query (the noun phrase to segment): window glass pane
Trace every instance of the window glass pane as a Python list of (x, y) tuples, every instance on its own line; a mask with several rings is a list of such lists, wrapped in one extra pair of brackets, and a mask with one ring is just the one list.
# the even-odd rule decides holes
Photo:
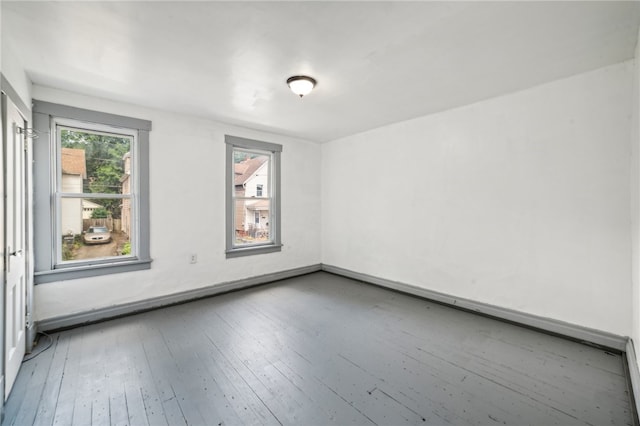
[(235, 187), (234, 194), (237, 197), (269, 197), (270, 193), (269, 189), (270, 179), (269, 171), (270, 167), (270, 155), (262, 153), (236, 149), (234, 152), (234, 183)]
[(228, 258), (276, 252), (281, 250), (279, 206), (280, 186), (279, 182), (281, 145), (226, 135), (226, 198), (227, 202), (226, 221), (226, 254)]
[(131, 137), (67, 128), (60, 128), (60, 183), (62, 192), (73, 193), (95, 193), (118, 194), (123, 193), (124, 187), (123, 179), (131, 174)]
[(239, 246), (255, 244), (261, 244), (271, 242), (270, 227), (270, 201), (265, 199), (243, 199), (235, 201), (235, 245)]
[(131, 255), (131, 199), (61, 198), (61, 215), (60, 220), (62, 239), (62, 261), (73, 261)]

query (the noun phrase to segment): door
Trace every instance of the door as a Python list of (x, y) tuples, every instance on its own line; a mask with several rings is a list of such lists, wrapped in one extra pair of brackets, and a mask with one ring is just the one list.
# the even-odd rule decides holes
[(6, 195), (5, 212), (5, 263), (6, 273), (5, 296), (5, 401), (8, 396), (17, 375), (25, 353), (26, 341), (25, 325), (26, 303), (26, 255), (25, 251), (26, 235), (25, 217), (26, 205), (25, 139), (22, 131), (25, 127), (25, 120), (11, 100), (5, 97), (6, 114), (5, 129), (5, 191)]

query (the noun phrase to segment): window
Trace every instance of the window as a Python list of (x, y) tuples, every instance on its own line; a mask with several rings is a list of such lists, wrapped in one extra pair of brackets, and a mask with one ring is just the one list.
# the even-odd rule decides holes
[(34, 100), (34, 126), (37, 131), (49, 134), (49, 142), (34, 144), (34, 204), (35, 208), (34, 232), (37, 236), (35, 246), (35, 281), (41, 283), (150, 268), (149, 252), (148, 153), (150, 122), (143, 120), (75, 108)]
[(230, 136), (226, 136), (225, 141), (227, 145), (227, 176), (226, 183), (227, 205), (226, 222), (227, 234), (226, 251), (227, 257), (233, 257), (278, 251), (281, 249), (280, 230), (280, 162), (281, 145)]

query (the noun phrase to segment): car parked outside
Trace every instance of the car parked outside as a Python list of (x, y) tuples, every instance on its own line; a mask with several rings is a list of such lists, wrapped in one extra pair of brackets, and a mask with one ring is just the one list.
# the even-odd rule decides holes
[(103, 244), (108, 243), (112, 241), (112, 237), (110, 232), (106, 226), (91, 226), (83, 236), (84, 243), (88, 245), (95, 244)]

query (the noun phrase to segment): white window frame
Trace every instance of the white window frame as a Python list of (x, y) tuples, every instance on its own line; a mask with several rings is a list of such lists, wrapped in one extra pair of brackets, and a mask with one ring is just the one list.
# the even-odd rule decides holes
[[(37, 284), (147, 269), (151, 267), (150, 249), (149, 202), (149, 133), (151, 129), (151, 121), (77, 108), (58, 104), (34, 100), (33, 115), (34, 128), (41, 136), (34, 145), (34, 232), (37, 237), (34, 248), (35, 272), (34, 277)], [(58, 126), (68, 127), (82, 131), (120, 135), (133, 138), (131, 149), (132, 174), (131, 194), (124, 198), (131, 198), (131, 255), (94, 259), (63, 261), (61, 257), (62, 241), (62, 231), (59, 225), (61, 199), (66, 198), (116, 198), (123, 199), (122, 194), (62, 193), (58, 176), (61, 150), (58, 134)]]
[[(267, 253), (277, 252), (281, 251), (281, 223), (280, 219), (281, 213), (280, 180), (280, 157), (282, 150), (282, 145), (249, 139), (229, 135), (225, 135), (226, 151), (226, 245), (226, 257), (230, 258)], [(268, 197), (259, 198), (270, 198), (269, 213), (269, 223), (270, 241), (253, 244), (237, 245), (235, 241), (235, 205), (236, 201), (235, 188), (234, 153), (235, 149), (253, 152), (269, 156), (269, 170)]]

